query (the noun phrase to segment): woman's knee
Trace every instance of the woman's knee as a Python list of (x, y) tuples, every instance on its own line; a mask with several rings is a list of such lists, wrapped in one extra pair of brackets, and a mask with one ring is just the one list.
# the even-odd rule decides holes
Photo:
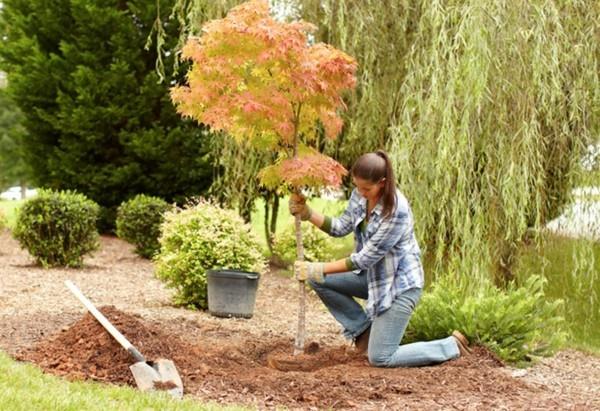
[(391, 354), (386, 353), (382, 352), (373, 352), (369, 349), (368, 356), (368, 360), (370, 365), (376, 367), (388, 367), (390, 366)]

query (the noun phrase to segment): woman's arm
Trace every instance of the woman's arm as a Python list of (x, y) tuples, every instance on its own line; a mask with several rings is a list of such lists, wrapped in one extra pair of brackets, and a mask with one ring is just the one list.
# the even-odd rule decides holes
[(310, 216), (308, 220), (318, 228), (321, 228), (325, 220), (325, 216), (323, 215), (311, 208), (311, 212)]
[(323, 273), (326, 274), (332, 274), (350, 271), (347, 264), (347, 260), (349, 259), (345, 258), (347, 259), (341, 259), (336, 261), (323, 263)]

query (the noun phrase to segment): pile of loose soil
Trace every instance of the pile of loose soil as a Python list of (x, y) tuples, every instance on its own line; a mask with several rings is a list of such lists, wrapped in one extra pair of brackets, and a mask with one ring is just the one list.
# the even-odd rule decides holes
[[(267, 342), (251, 336), (242, 344), (231, 343), (226, 340), (187, 340), (164, 332), (160, 323), (147, 321), (138, 316), (122, 312), (110, 305), (99, 309), (148, 359), (165, 358), (174, 360), (183, 381), (186, 393), (204, 400), (214, 400), (226, 403), (239, 403), (262, 407), (287, 406), (291, 408), (348, 408), (377, 409), (384, 406), (417, 405), (422, 409), (450, 402), (455, 406), (473, 407), (522, 406), (543, 390), (529, 385), (502, 372), (502, 363), (483, 347), (475, 347), (472, 355), (437, 366), (406, 369), (381, 369), (370, 367), (364, 357), (344, 347), (329, 347), (310, 342), (304, 355), (292, 357), (293, 341), (285, 338), (269, 338)], [(88, 379), (118, 384), (135, 385), (128, 366), (133, 362), (130, 357), (89, 313), (69, 327), (65, 327), (56, 335), (18, 353), (17, 359), (36, 363), (47, 372), (71, 379)], [(538, 395), (535, 406), (557, 406), (550, 397)]]

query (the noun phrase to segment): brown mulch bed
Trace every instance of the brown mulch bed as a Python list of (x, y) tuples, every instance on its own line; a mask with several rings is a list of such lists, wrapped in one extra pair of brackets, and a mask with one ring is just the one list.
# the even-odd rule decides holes
[(505, 366), (483, 347), (475, 347), (473, 355), (437, 366), (405, 369), (379, 369), (368, 366), (364, 356), (356, 355), (339, 335), (339, 328), (314, 295), (309, 294), (307, 323), (308, 351), (297, 357), (291, 357), (296, 318), (296, 286), (291, 280), (270, 271), (261, 277), (254, 317), (250, 319), (223, 319), (170, 306), (170, 293), (152, 275), (152, 264), (133, 255), (130, 246), (113, 237), (103, 237), (101, 250), (86, 261), (86, 266), (81, 270), (58, 269), (45, 270), (32, 265), (29, 258), (5, 232), (0, 237), (0, 347), (18, 360), (33, 362), (46, 371), (70, 379), (88, 379), (117, 384), (134, 385), (129, 366), (132, 362), (128, 355), (85, 310), (63, 285), (64, 279), (72, 279), (115, 325), (149, 359), (168, 358), (174, 361), (183, 379), (186, 395), (199, 399), (262, 408), (288, 407), (295, 409), (349, 408), (362, 409), (600, 409), (600, 359), (574, 351), (565, 351), (524, 371)]

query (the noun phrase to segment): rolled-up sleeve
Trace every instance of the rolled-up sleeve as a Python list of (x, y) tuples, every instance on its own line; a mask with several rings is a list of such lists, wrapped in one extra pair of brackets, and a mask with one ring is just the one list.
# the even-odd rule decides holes
[(370, 268), (383, 258), (405, 235), (411, 231), (411, 220), (408, 214), (404, 213), (398, 213), (388, 218), (384, 219), (372, 237), (367, 241), (362, 249), (358, 252), (351, 254), (350, 258), (353, 266), (362, 270)]
[(325, 216), (324, 222), (320, 228), (321, 230), (334, 237), (342, 237), (347, 235), (352, 232), (354, 227), (353, 224), (352, 214), (355, 203), (354, 193), (353, 193), (344, 212), (338, 217), (333, 217)]

